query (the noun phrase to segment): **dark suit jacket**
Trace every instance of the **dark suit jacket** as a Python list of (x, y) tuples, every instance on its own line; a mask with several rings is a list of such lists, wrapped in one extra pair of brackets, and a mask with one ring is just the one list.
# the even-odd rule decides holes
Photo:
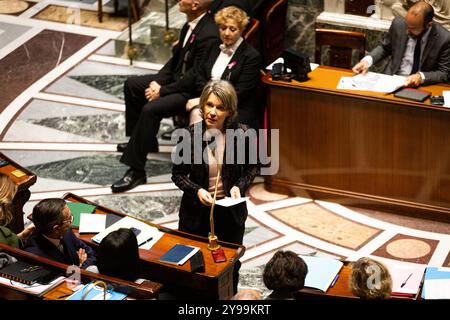
[(71, 229), (63, 236), (62, 241), (64, 248), (64, 253), (61, 252), (54, 244), (49, 241), (39, 232), (35, 230), (30, 237), (25, 246), (24, 250), (37, 255), (63, 263), (71, 265), (73, 264), (77, 266), (79, 265), (79, 258), (76, 252), (81, 248), (85, 249), (87, 255), (87, 259), (80, 268), (86, 269), (85, 268), (96, 263), (96, 254), (92, 248), (85, 244), (75, 236)]
[[(222, 74), (221, 79), (226, 80), (233, 84), (237, 94), (238, 100), (238, 122), (249, 126), (256, 129), (261, 128), (263, 116), (263, 111), (256, 98), (256, 89), (259, 82), (262, 59), (257, 50), (247, 43), (244, 40), (237, 49), (229, 63)], [(195, 96), (200, 96), (203, 89), (211, 77), (211, 71), (220, 53), (220, 40), (212, 43), (207, 49), (203, 60), (194, 66), (194, 72), (189, 74), (183, 86), (177, 88), (182, 92), (188, 92)]]
[[(206, 126), (204, 122), (199, 122), (188, 127), (187, 129), (191, 138), (191, 151), (190, 163), (174, 164), (172, 170), (172, 181), (184, 192), (182, 197), (179, 214), (180, 224), (188, 227), (188, 231), (206, 237), (209, 230), (209, 212), (210, 208), (201, 204), (197, 196), (197, 192), (201, 188), (208, 190), (209, 184), (209, 167), (207, 163), (194, 164), (194, 148), (201, 146), (194, 143), (194, 129), (196, 126), (199, 131), (204, 133)], [(259, 171), (259, 164), (251, 164), (248, 160), (243, 164), (237, 164), (236, 158), (233, 163), (226, 163), (225, 156), (228, 152), (225, 147), (224, 156), (224, 162), (221, 175), (223, 186), (226, 196), (230, 197), (230, 191), (233, 186), (239, 187), (241, 195), (244, 196), (246, 191)], [(242, 243), (243, 234), (246, 220), (248, 213), (245, 203), (241, 205), (233, 206), (231, 210), (223, 213), (222, 218), (218, 211), (220, 207), (215, 207), (215, 220), (218, 230), (225, 229), (218, 239), (221, 240), (238, 243)], [(238, 129), (247, 130), (247, 127), (239, 124), (233, 124), (232, 129)], [(201, 145), (202, 149), (196, 151), (202, 153), (208, 145), (204, 140)], [(180, 143), (178, 144), (176, 154), (184, 154)], [(238, 144), (234, 144), (234, 155), (237, 156)], [(245, 150), (247, 159), (248, 159), (248, 149), (249, 145), (247, 142)], [(206, 233), (204, 229), (206, 225)]]
[[(429, 84), (441, 82), (449, 82), (450, 76), (450, 32), (437, 24), (433, 23), (424, 49), (421, 58), (421, 63), (419, 71), (423, 72), (425, 77), (425, 84)], [(381, 44), (369, 53), (375, 64), (387, 56), (391, 56), (391, 60), (384, 71), (384, 73), (393, 75), (397, 73), (400, 67), (408, 39), (405, 19), (401, 17), (396, 17), (392, 22), (389, 30), (385, 35)]]
[(189, 79), (189, 73), (193, 72), (192, 67), (197, 63), (202, 60), (206, 49), (212, 41), (217, 41), (219, 37), (218, 29), (213, 17), (212, 14), (207, 13), (198, 23), (187, 41), (186, 45), (183, 47), (183, 42), (188, 30), (188, 26), (186, 22), (181, 31), (178, 43), (173, 47), (171, 59), (167, 62), (159, 72), (157, 78), (160, 85), (162, 85), (160, 92), (160, 96), (164, 96), (175, 92), (179, 92), (178, 87), (183, 86), (183, 84), (186, 80), (183, 78)]

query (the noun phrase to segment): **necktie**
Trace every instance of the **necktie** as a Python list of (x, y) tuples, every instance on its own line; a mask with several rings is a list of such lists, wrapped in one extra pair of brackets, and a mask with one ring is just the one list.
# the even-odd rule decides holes
[(225, 54), (228, 56), (231, 56), (234, 52), (233, 48), (225, 46), (226, 45), (222, 44), (220, 46), (220, 50)]
[(420, 37), (416, 39), (416, 43), (414, 53), (413, 67), (412, 68), (411, 74), (414, 74), (418, 72), (419, 70), (420, 61), (421, 47), (421, 37)]

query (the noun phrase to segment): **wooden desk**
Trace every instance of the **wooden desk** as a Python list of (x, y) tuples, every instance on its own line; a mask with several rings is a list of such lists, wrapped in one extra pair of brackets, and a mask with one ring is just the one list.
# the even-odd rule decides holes
[[(157, 297), (163, 286), (159, 283), (148, 281), (140, 284), (116, 278), (90, 272), (84, 270), (80, 270), (81, 282), (85, 284), (95, 280), (101, 280), (116, 288), (116, 290), (127, 294), (129, 297), (137, 299), (152, 299)], [(9, 300), (35, 300), (39, 299), (54, 300), (60, 300), (59, 296), (66, 294), (71, 293), (71, 289), (66, 286), (65, 281), (40, 297), (12, 287), (0, 284), (0, 297)], [(22, 261), (44, 266), (46, 269), (60, 272), (64, 276), (69, 265), (61, 263), (20, 250), (1, 243), (0, 244), (0, 249)]]
[[(309, 74), (311, 80), (301, 83), (294, 81), (290, 83), (271, 80), (270, 74), (264, 75), (263, 80), (267, 87), (268, 111), (268, 126), (272, 129), (280, 129), (279, 170), (277, 174), (265, 177), (266, 187), (271, 191), (279, 192), (336, 202), (348, 205), (363, 206), (382, 210), (421, 216), (450, 222), (450, 109), (431, 105), (428, 100), (422, 104), (379, 93), (335, 89), (341, 76), (351, 76), (351, 71), (327, 67), (320, 67)], [(450, 90), (449, 84), (422, 87), (436, 95), (441, 95), (443, 90)]]
[[(324, 293), (317, 289), (305, 288), (299, 291), (295, 294), (297, 299), (308, 299), (351, 300), (358, 300), (359, 298), (352, 293), (350, 287), (350, 281), (351, 267), (350, 263), (346, 262), (339, 272), (339, 276), (334, 285), (331, 287)], [(411, 300), (420, 299), (421, 287), (416, 297), (406, 296), (395, 295), (390, 298), (396, 300)]]
[[(36, 175), (31, 172), (18, 164), (0, 152), (0, 159), (5, 159), (9, 161), (9, 165), (0, 168), (0, 172), (1, 172), (9, 176), (18, 186), (18, 190), (13, 200), (14, 210), (13, 215), (13, 219), (9, 227), (12, 231), (16, 233), (20, 233), (24, 228), (24, 215), (23, 208), (24, 204), (28, 201), (30, 197), (30, 193), (29, 188), (35, 183), (37, 179)], [(26, 174), (19, 178), (11, 173), (16, 170), (19, 170)]]
[[(233, 267), (237, 260), (244, 254), (245, 248), (239, 245), (219, 241), (223, 248), (228, 261), (221, 263), (215, 263), (212, 258), (211, 252), (207, 249), (208, 239), (150, 223), (148, 223), (166, 234), (149, 250), (140, 249), (139, 251), (143, 264), (144, 278), (153, 280), (168, 286), (172, 287), (204, 297), (206, 299), (228, 299), (232, 297), (233, 293)], [(201, 273), (194, 273), (190, 272), (190, 262), (186, 262), (182, 267), (160, 262), (159, 258), (173, 246), (178, 243), (199, 247), (204, 256), (205, 268), (205, 272)], [(96, 206), (95, 213), (100, 214), (112, 213), (117, 215), (124, 216), (126, 215), (101, 206), (73, 194), (69, 193), (64, 196), (64, 199), (76, 202), (90, 203)], [(99, 246), (90, 239), (96, 234), (83, 234), (78, 237), (93, 247)], [(77, 234), (77, 229), (73, 231)]]

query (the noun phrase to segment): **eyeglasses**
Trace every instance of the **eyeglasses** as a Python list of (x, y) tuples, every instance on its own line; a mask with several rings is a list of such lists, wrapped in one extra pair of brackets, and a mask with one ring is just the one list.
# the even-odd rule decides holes
[(74, 220), (74, 216), (71, 214), (69, 219), (63, 221), (63, 223), (66, 222), (70, 222), (70, 224), (72, 224)]

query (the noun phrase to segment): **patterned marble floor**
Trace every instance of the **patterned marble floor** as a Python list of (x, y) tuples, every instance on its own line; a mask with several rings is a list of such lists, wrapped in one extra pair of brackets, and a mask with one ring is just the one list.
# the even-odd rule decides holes
[[(171, 145), (164, 141), (159, 154), (150, 154), (147, 168), (148, 180), (146, 184), (124, 194), (112, 194), (109, 185), (123, 174), (125, 167), (118, 161), (119, 155), (115, 150), (117, 142), (125, 141), (124, 130), (124, 107), (122, 85), (127, 76), (156, 72), (162, 66), (154, 61), (137, 61), (130, 67), (128, 60), (116, 56), (116, 41), (121, 33), (102, 26), (64, 24), (36, 14), (51, 5), (69, 8), (72, 1), (44, 0), (27, 2), (29, 6), (18, 7), (17, 12), (0, 15), (0, 70), (0, 81), (6, 85), (0, 87), (0, 150), (38, 175), (37, 183), (31, 188), (32, 195), (24, 210), (29, 213), (36, 202), (47, 197), (59, 197), (70, 191), (107, 207), (176, 229), (181, 193), (170, 180), (171, 163), (170, 158)], [(244, 241), (246, 252), (242, 259), (240, 288), (256, 288), (266, 295), (261, 276), (263, 267), (277, 249), (290, 250), (304, 254), (313, 252), (342, 259), (353, 260), (361, 256), (371, 256), (381, 260), (391, 260), (436, 266), (450, 266), (450, 226), (446, 224), (396, 215), (347, 207), (332, 203), (270, 193), (265, 190), (262, 179), (258, 178), (248, 192), (249, 219), (247, 220)], [(80, 3), (83, 10), (95, 10), (96, 0), (87, 0)], [(164, 120), (161, 131), (171, 126), (171, 120)], [(106, 12), (112, 11), (105, 0)]]

